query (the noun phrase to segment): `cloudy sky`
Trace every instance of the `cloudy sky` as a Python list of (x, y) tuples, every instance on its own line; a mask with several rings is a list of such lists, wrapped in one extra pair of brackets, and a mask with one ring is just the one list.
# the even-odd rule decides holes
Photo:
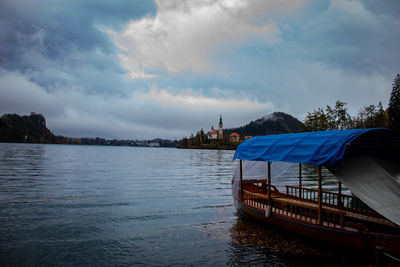
[(219, 115), (223, 116), (225, 128), (239, 126), (275, 111), (283, 111), (303, 120), (306, 113), (316, 108), (334, 104), (338, 99), (348, 103), (349, 112), (354, 116), (363, 106), (380, 102), (387, 107), (393, 79), (400, 69), (400, 2), (396, 0), (171, 0), (144, 1), (140, 0), (17, 0), (0, 0), (0, 115), (6, 113), (29, 114), (32, 110), (46, 116), (48, 128), (56, 134), (74, 137), (94, 137), (138, 139), (161, 138), (180, 138), (203, 128), (207, 131), (218, 123)]

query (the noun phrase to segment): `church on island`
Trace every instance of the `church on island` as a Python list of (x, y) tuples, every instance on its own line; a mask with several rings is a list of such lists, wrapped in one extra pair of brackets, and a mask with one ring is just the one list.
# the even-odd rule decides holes
[(223, 139), (223, 128), (222, 117), (222, 113), (220, 116), (220, 120), (218, 126), (218, 131), (215, 130), (213, 126), (212, 125), (211, 131), (207, 133), (207, 136), (209, 140), (222, 139)]
[[(208, 139), (211, 140), (223, 139), (223, 126), (222, 119), (222, 115), (221, 113), (218, 127), (218, 131), (214, 129), (213, 125), (211, 129), (207, 134)], [(233, 143), (235, 142), (239, 142), (240, 140), (240, 135), (237, 133), (231, 133), (229, 136), (229, 141)]]
[(177, 145), (178, 148), (203, 149), (236, 149), (237, 145), (242, 141), (251, 137), (246, 135), (243, 139), (238, 133), (233, 132), (229, 129), (224, 132), (222, 119), (222, 115), (220, 115), (218, 126), (219, 127), (215, 129), (213, 125), (208, 133), (204, 132), (203, 128), (194, 135), (192, 133), (190, 137), (184, 137)]

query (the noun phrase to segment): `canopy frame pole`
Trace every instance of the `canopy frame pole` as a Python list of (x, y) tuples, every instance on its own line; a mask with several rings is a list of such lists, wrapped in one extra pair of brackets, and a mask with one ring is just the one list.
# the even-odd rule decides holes
[(299, 163), (299, 197), (302, 198), (302, 165), (303, 164)]
[(242, 161), (240, 158), (240, 201), (243, 201), (243, 174)]
[(322, 225), (322, 215), (321, 217), (322, 209), (322, 167), (320, 166), (318, 166), (318, 224), (321, 225)]
[(270, 206), (271, 204), (271, 162), (268, 162), (267, 166), (268, 166), (267, 172), (268, 186), (267, 190), (269, 191), (267, 191), (268, 197), (268, 202)]
[(342, 197), (342, 184), (339, 180), (338, 187), (338, 198), (337, 203), (339, 207), (342, 207), (343, 205), (341, 197)]

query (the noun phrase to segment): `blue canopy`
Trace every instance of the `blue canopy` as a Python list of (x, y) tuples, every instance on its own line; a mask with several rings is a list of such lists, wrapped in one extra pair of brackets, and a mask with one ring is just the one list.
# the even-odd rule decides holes
[(390, 130), (383, 128), (373, 128), (371, 129), (333, 130), (331, 131), (309, 132), (270, 135), (253, 137), (245, 141), (237, 147), (236, 152), (233, 159), (238, 159), (254, 161), (282, 161), (296, 163), (308, 163), (314, 165), (320, 165), (330, 167), (338, 165), (344, 157), (346, 150), (348, 144), (362, 135), (372, 131), (377, 131), (384, 134), (390, 134)]

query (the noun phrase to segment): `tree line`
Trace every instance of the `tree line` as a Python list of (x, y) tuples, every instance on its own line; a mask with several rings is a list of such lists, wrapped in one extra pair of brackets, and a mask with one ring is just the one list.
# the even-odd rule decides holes
[(388, 108), (384, 109), (381, 102), (365, 106), (354, 116), (350, 116), (346, 107), (347, 103), (338, 100), (333, 107), (327, 105), (325, 109), (319, 108), (308, 113), (303, 121), (304, 129), (307, 131), (315, 131), (334, 130), (347, 129), (364, 128), (387, 127), (391, 128), (396, 131), (400, 131), (400, 76), (398, 73), (391, 86), (393, 86), (389, 101)]

